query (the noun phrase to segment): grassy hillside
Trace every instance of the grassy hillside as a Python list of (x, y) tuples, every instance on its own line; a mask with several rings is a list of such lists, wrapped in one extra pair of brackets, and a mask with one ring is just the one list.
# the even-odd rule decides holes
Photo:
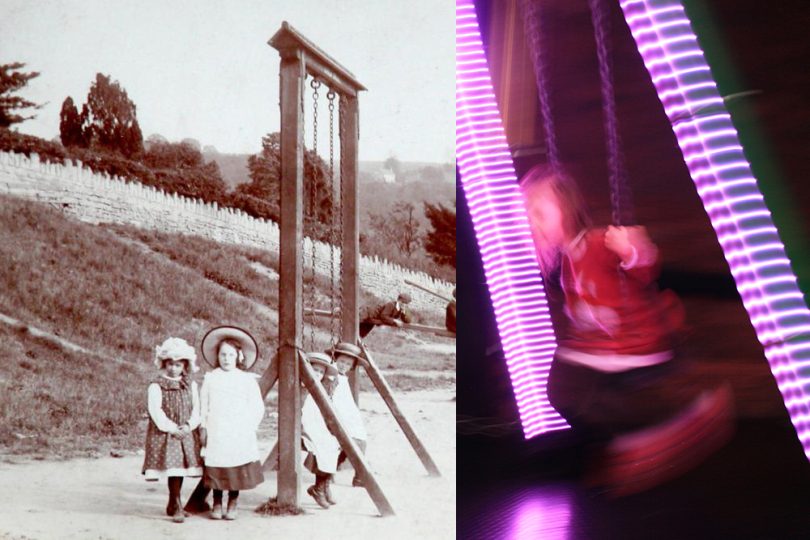
[[(0, 195), (0, 260), (0, 315), (20, 321), (16, 328), (0, 322), (0, 435), (0, 451), (66, 455), (102, 452), (110, 448), (136, 449), (142, 445), (145, 422), (145, 387), (156, 371), (151, 364), (154, 347), (168, 336), (181, 336), (196, 346), (207, 328), (221, 324), (233, 324), (251, 329), (260, 344), (261, 360), (255, 371), (261, 372), (277, 348), (278, 255), (219, 243), (197, 237), (159, 233), (125, 226), (94, 226), (69, 219), (49, 206)], [(368, 344), (374, 349), (388, 351), (377, 356), (379, 364), (414, 370), (454, 369), (454, 362), (444, 359), (442, 365), (401, 353), (411, 345), (405, 337), (392, 342), (383, 331)], [(320, 319), (315, 334), (315, 348), (323, 347), (329, 340), (327, 319)], [(328, 306), (324, 279), (316, 280), (316, 297), (322, 307)], [(390, 381), (395, 387), (414, 387), (405, 376)], [(38, 329), (50, 337), (37, 337)]]

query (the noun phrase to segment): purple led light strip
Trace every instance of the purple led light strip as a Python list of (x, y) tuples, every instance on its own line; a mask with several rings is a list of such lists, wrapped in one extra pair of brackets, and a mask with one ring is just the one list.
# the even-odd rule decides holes
[(456, 0), (456, 155), (466, 199), (469, 206), (505, 356), (525, 437), (529, 438), (546, 432), (568, 428), (567, 423), (551, 406), (546, 395), (548, 373), (556, 346), (555, 338), (523, 203), (494, 95), (475, 10), (472, 0)]
[(674, 132), (693, 180), (716, 233), (744, 304), (778, 385), (806, 456), (810, 459), (810, 314), (767, 208), (742, 150), (735, 130), (680, 0), (620, 0), (623, 12)]

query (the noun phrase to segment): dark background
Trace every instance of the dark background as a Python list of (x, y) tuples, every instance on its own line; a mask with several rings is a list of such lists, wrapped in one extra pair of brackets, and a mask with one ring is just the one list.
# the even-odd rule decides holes
[[(703, 467), (651, 495), (670, 499), (672, 510), (645, 507), (650, 498), (629, 498), (607, 511), (575, 492), (574, 538), (644, 537), (643, 530), (661, 530), (666, 538), (686, 534), (709, 537), (708, 530), (729, 538), (810, 538), (810, 522), (796, 516), (805, 515), (810, 496), (810, 468), (795, 435), (761, 349), (733, 283), (719, 245), (684, 164), (674, 136), (616, 2), (611, 8), (618, 115), (638, 222), (646, 225), (665, 257), (661, 285), (674, 290), (685, 303), (690, 331), (683, 352), (697, 364), (693, 375), (702, 381), (729, 380), (734, 388), (740, 420), (737, 435), (730, 445)], [(810, 2), (790, 0), (776, 2), (717, 0), (684, 3), (723, 96), (757, 89), (757, 94), (731, 101), (727, 105), (805, 294), (810, 283), (808, 259), (810, 174)], [(458, 186), (458, 290), (460, 306), (458, 344), (459, 484), (459, 531), (472, 538), (485, 524), (484, 500), (476, 495), (485, 484), (487, 490), (516, 476), (533, 479), (532, 487), (570, 478), (576, 447), (565, 433), (524, 441), (516, 424), (517, 415), (464, 195)], [(574, 171), (598, 222), (606, 223), (610, 214), (597, 60), (589, 12), (586, 0), (542, 0), (543, 22), (558, 143), (562, 160)], [(692, 529), (696, 491), (704, 494), (707, 503), (725, 505), (720, 511), (701, 516), (704, 526)], [(494, 0), (477, 1), (485, 41), (491, 29)], [(474, 433), (477, 428), (495, 423), (509, 433), (494, 437)], [(516, 169), (519, 175), (532, 163), (517, 159)]]

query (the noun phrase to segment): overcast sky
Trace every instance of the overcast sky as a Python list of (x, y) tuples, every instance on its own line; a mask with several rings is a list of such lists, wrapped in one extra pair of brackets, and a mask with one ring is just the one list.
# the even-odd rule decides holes
[(138, 119), (145, 138), (157, 132), (173, 142), (189, 137), (228, 153), (256, 153), (263, 134), (279, 129), (278, 90), (279, 54), (266, 43), (285, 20), (350, 70), (369, 90), (360, 95), (360, 160), (383, 160), (393, 155), (404, 161), (452, 162), (455, 142), (454, 4), (448, 0), (208, 0), (187, 1), (141, 0), (134, 2), (119, 0), (0, 0), (0, 63), (27, 62), (26, 70), (42, 72), (20, 95), (47, 106), (37, 112), (37, 118), (18, 125), (19, 131), (50, 139), (58, 135), (60, 105), (69, 94), (80, 108), (97, 71), (109, 75), (123, 86), (136, 105)]

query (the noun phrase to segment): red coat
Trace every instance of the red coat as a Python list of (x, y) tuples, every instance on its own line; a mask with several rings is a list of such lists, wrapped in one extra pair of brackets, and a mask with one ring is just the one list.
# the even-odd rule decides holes
[(561, 283), (565, 296), (565, 310), (570, 322), (567, 333), (560, 341), (561, 345), (570, 349), (593, 354), (648, 355), (672, 349), (672, 335), (684, 325), (684, 311), (678, 299), (669, 291), (659, 292), (655, 281), (660, 270), (660, 258), (650, 264), (625, 269), (620, 266), (621, 260), (616, 254), (605, 247), (605, 229), (592, 229), (562, 257)]

